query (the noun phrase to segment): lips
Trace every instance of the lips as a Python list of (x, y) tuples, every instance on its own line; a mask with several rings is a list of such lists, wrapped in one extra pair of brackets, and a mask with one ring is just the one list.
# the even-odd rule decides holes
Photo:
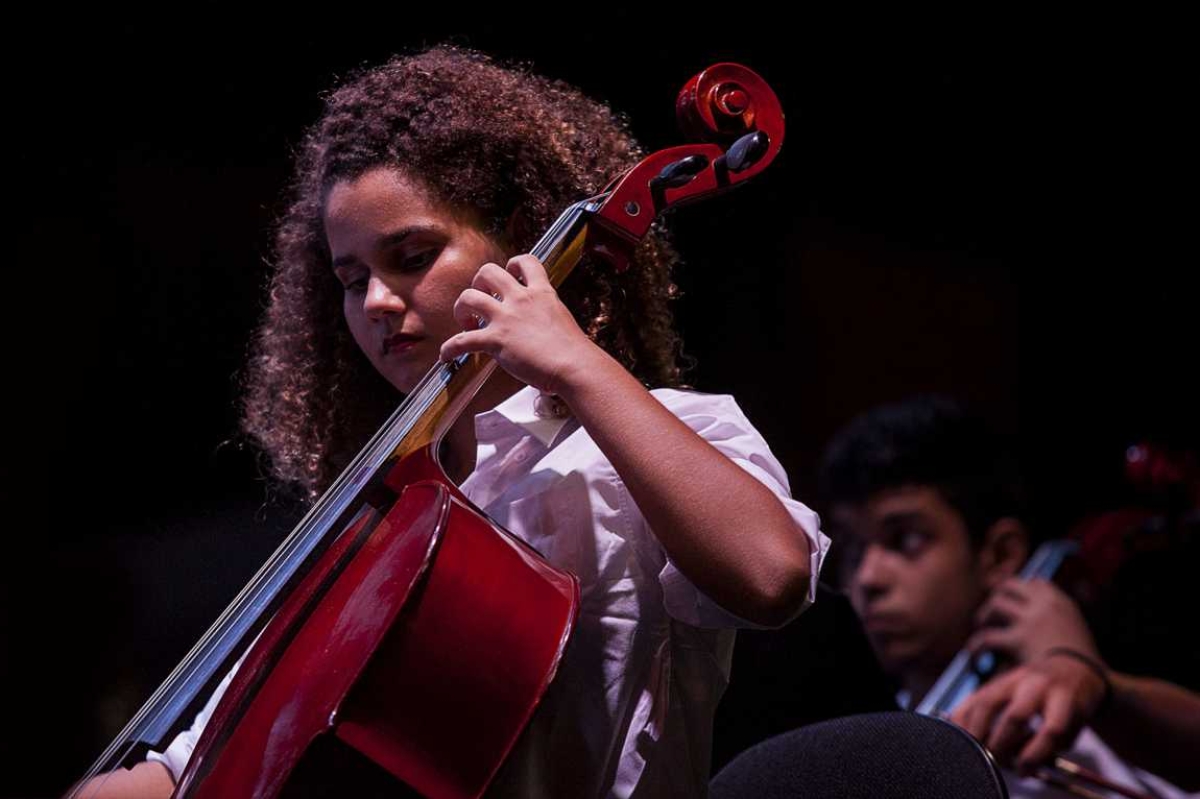
[(875, 614), (869, 613), (863, 617), (863, 627), (870, 635), (879, 635), (892, 636), (906, 632), (907, 626), (902, 617), (891, 614)]
[(423, 338), (420, 336), (401, 332), (390, 335), (383, 340), (381, 350), (383, 355), (393, 354), (403, 352), (410, 348)]

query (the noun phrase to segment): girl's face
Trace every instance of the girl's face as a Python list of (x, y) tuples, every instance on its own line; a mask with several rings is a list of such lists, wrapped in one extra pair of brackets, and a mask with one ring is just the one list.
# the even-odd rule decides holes
[(435, 200), (424, 187), (394, 169), (379, 166), (352, 180), (337, 182), (330, 191), (324, 207), (324, 225), (335, 274), (344, 288), (343, 312), (354, 339), (378, 371), (402, 393), (409, 393), (437, 360), (441, 343), (462, 329), (453, 316), (453, 305), (485, 262), (505, 263), (504, 251), (474, 223)]

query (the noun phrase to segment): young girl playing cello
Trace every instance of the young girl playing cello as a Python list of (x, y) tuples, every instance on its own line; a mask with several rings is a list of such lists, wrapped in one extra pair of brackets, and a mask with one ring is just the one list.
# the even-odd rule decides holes
[[(475, 506), (580, 580), (581, 606), (577, 627), (554, 682), (491, 790), (520, 796), (702, 796), (708, 777), (712, 714), (725, 684), (734, 627), (783, 624), (810, 601), (825, 548), (814, 513), (788, 496), (786, 475), (732, 398), (679, 390), (679, 343), (668, 308), (674, 252), (655, 232), (638, 249), (631, 268), (620, 274), (585, 259), (559, 294), (539, 261), (524, 253), (562, 210), (637, 161), (640, 149), (607, 109), (566, 86), (458, 49), (439, 48), (365, 71), (334, 92), (299, 153), (291, 204), (280, 223), (268, 307), (248, 370), (243, 426), (270, 457), (274, 475), (315, 497), (327, 487), (371, 428), (436, 364), (470, 352), (487, 353), (501, 366), (442, 441), (441, 464)], [(190, 729), (143, 765), (93, 781), (83, 795), (168, 795), (216, 702), (215, 696)]]

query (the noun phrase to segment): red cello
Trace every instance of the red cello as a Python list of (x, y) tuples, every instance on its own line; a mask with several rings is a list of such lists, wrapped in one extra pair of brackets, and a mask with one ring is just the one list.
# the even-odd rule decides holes
[[(147, 747), (161, 748), (221, 676), (239, 664), (175, 788), (177, 797), (275, 796), (284, 789), (315, 741), (331, 735), (421, 794), (440, 798), (482, 795), (518, 738), (557, 669), (579, 606), (576, 578), (548, 565), (527, 545), (504, 532), (470, 504), (438, 465), (438, 443), (493, 373), (496, 363), (477, 354), (435, 365), (91, 770), (88, 777), (138, 760)], [(738, 65), (719, 64), (692, 78), (678, 97), (677, 112), (686, 131), (710, 141), (659, 150), (610, 183), (602, 193), (570, 206), (532, 250), (558, 287), (584, 255), (592, 252), (621, 270), (657, 215), (669, 207), (711, 196), (755, 176), (773, 161), (783, 141), (783, 118), (776, 96), (756, 74)]]

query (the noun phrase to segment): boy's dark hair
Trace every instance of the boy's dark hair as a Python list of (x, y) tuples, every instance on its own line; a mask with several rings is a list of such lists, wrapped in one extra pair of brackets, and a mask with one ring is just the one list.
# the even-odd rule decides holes
[(907, 486), (928, 486), (936, 489), (948, 504), (962, 515), (974, 545), (979, 545), (990, 526), (1003, 517), (1023, 518), (1025, 512), (1021, 482), (1015, 460), (1002, 441), (981, 419), (968, 412), (960, 403), (946, 396), (922, 395), (871, 409), (850, 422), (836, 434), (827, 447), (820, 467), (820, 489), (826, 506), (838, 504), (862, 505), (880, 491)]

